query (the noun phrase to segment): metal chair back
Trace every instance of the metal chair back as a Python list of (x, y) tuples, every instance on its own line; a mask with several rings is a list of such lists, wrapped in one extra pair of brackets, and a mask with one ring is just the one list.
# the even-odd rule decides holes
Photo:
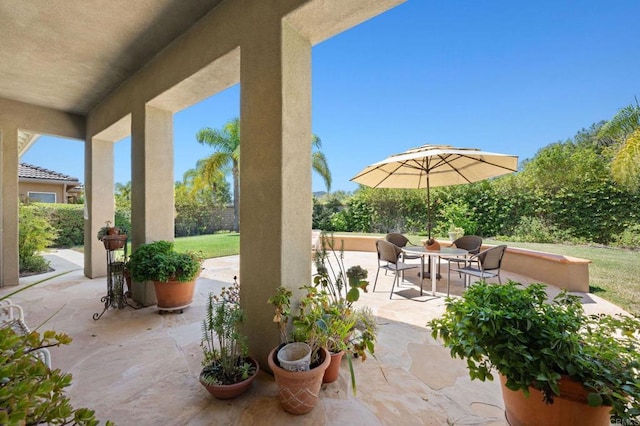
[(466, 250), (471, 254), (478, 254), (482, 245), (482, 238), (478, 236), (472, 235), (466, 235), (462, 237), (457, 239), (452, 243), (457, 247)]
[(488, 249), (482, 252), (478, 255), (478, 259), (480, 263), (482, 270), (486, 271), (495, 270), (499, 270), (501, 266), (501, 263), (507, 247), (506, 245), (501, 245)]
[(398, 247), (405, 247), (409, 242), (408, 238), (401, 234), (397, 233), (388, 233), (385, 237), (386, 241), (390, 242)]

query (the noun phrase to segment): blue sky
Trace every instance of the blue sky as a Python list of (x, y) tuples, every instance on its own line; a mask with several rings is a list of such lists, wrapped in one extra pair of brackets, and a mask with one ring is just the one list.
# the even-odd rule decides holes
[[(321, 138), (333, 177), (332, 190), (352, 191), (358, 187), (348, 180), (365, 166), (407, 149), (427, 143), (479, 148), (488, 151), (517, 155), (521, 160), (533, 157), (539, 149), (551, 143), (566, 139), (595, 122), (611, 118), (618, 110), (640, 96), (640, 37), (637, 32), (640, 0), (593, 1), (446, 1), (409, 0), (404, 4), (314, 47), (312, 57), (313, 132)], [(202, 127), (220, 128), (229, 120), (239, 115), (239, 86), (235, 86), (175, 115), (175, 181), (212, 150), (196, 143), (195, 134)], [(20, 160), (84, 179), (83, 142), (43, 136)], [(128, 138), (115, 144), (115, 181), (130, 181), (130, 142)], [(313, 175), (313, 191), (325, 190), (322, 179)]]

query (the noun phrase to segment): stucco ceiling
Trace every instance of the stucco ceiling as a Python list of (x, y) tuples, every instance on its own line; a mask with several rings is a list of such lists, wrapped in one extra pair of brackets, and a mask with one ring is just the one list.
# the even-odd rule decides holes
[(0, 97), (85, 115), (106, 95), (113, 91), (163, 49), (170, 41), (174, 40), (208, 12), (217, 6), (221, 0), (0, 0)]

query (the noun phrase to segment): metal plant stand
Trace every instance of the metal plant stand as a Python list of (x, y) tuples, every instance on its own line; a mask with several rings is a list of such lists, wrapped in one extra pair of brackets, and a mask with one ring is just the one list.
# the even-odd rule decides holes
[(105, 245), (107, 260), (107, 294), (100, 299), (101, 303), (104, 303), (104, 308), (102, 312), (93, 314), (93, 319), (96, 320), (100, 319), (104, 313), (109, 307), (121, 309), (127, 306), (137, 309), (141, 307), (129, 304), (124, 288), (125, 280), (125, 263), (127, 259), (127, 239), (126, 235), (104, 236), (103, 241)]

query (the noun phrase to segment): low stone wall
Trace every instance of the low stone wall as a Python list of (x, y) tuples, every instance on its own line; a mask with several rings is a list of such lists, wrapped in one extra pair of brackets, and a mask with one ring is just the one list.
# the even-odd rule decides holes
[[(589, 269), (590, 260), (567, 256), (512, 247), (508, 247), (503, 260), (502, 269), (511, 272), (528, 277), (553, 286), (575, 292), (589, 292)], [(380, 238), (375, 236), (341, 235), (334, 235), (334, 245), (337, 250), (342, 246), (345, 251), (361, 251), (376, 252), (375, 241)], [(489, 245), (483, 245), (483, 249), (493, 247)], [(450, 243), (447, 241), (439, 241), (443, 243)]]

